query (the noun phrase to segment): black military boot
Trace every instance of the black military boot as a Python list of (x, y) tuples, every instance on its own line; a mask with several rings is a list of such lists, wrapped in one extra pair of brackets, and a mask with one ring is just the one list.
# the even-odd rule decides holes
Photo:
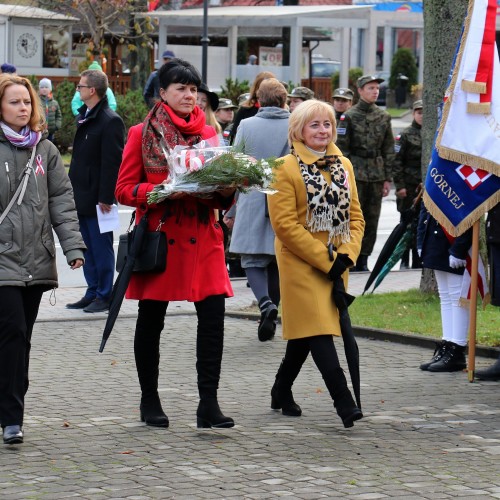
[(294, 400), (291, 388), (295, 379), (300, 371), (302, 365), (298, 366), (285, 357), (283, 359), (276, 375), (275, 382), (271, 390), (271, 409), (276, 410), (282, 409), (282, 415), (291, 416), (301, 416), (302, 412), (301, 408)]
[(493, 365), (488, 368), (483, 370), (479, 370), (475, 371), (475, 377), (480, 380), (491, 381), (500, 381), (500, 356), (497, 361)]
[(200, 400), (196, 414), (198, 428), (230, 428), (234, 426), (234, 420), (221, 412), (217, 398), (217, 394), (220, 377), (223, 348), (224, 322), (224, 299), (220, 300), (220, 297), (212, 296), (197, 304), (198, 326), (196, 350), (197, 360), (196, 364), (198, 381), (198, 388)]
[(433, 363), (429, 366), (428, 371), (433, 372), (451, 372), (464, 370), (466, 367), (466, 363), (465, 352), (466, 346), (461, 346), (452, 342), (447, 342), (444, 354), (439, 361)]
[(324, 381), (334, 402), (337, 413), (341, 419), (345, 428), (353, 427), (355, 421), (363, 418), (363, 413), (357, 406), (347, 385), (347, 382), (343, 370), (340, 368), (333, 368), (322, 374)]
[(408, 248), (403, 254), (401, 258), (400, 270), (404, 270), (409, 269), (410, 255), (410, 251)]
[(443, 341), (436, 343), (436, 347), (433, 356), (429, 362), (421, 364), (420, 367), (421, 370), (427, 371), (432, 364), (440, 360), (443, 356), (446, 350), (447, 341), (443, 340)]
[(351, 272), (369, 272), (369, 269), (367, 265), (368, 261), (368, 256), (366, 255), (359, 255), (355, 266), (351, 270)]
[(278, 315), (278, 308), (268, 296), (262, 297), (259, 302), (259, 308), (261, 312), (261, 316), (260, 321), (258, 328), (258, 337), (261, 342), (270, 340), (274, 337), (276, 329), (275, 321)]

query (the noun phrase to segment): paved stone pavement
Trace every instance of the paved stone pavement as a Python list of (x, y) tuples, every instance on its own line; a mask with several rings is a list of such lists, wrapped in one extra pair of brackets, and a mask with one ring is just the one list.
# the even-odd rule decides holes
[[(171, 423), (170, 429), (153, 429), (139, 422), (139, 391), (133, 358), (134, 302), (127, 302), (103, 354), (97, 352), (106, 315), (92, 315), (65, 310), (64, 302), (81, 297), (82, 289), (58, 289), (56, 307), (48, 306), (49, 296), (44, 297), (39, 321), (35, 326), (31, 367), (32, 379), (26, 402), (25, 444), (0, 447), (0, 500), (77, 498), (94, 499), (265, 499), (278, 498), (391, 499), (500, 498), (500, 384), (480, 382), (469, 384), (465, 373), (435, 374), (421, 372), (417, 366), (432, 355), (429, 349), (359, 338), (364, 418), (351, 429), (344, 429), (312, 360), (308, 359), (294, 386), (295, 397), (304, 410), (301, 418), (286, 417), (270, 410), (270, 389), (286, 344), (278, 337), (272, 342), (258, 343), (255, 321), (227, 317), (225, 349), (219, 399), (224, 412), (235, 419), (236, 427), (225, 431), (197, 430), (194, 417), (198, 401), (195, 371), (195, 317), (187, 305), (173, 303), (162, 338), (160, 394)], [(389, 273), (386, 288), (418, 286), (418, 271)], [(235, 284), (236, 298), (227, 300), (227, 310), (235, 310), (251, 303), (252, 297), (243, 280)], [(357, 294), (367, 276), (352, 275), (350, 290)], [(479, 357), (478, 364), (490, 363)]]

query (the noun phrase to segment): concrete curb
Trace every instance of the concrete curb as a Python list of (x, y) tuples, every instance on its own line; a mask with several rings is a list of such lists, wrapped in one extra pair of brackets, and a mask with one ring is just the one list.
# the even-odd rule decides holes
[[(440, 339), (420, 335), (374, 328), (365, 327), (353, 325), (353, 331), (356, 336), (369, 339), (383, 341), (387, 341), (431, 349), (435, 349), (435, 345)], [(476, 355), (489, 358), (498, 358), (500, 355), (500, 348), (481, 345), (476, 345)], [(226, 316), (233, 318), (257, 321), (261, 317), (258, 313), (239, 311), (226, 311)], [(108, 314), (102, 314), (89, 314), (88, 317), (77, 317), (64, 320), (77, 322), (106, 320)], [(167, 316), (189, 316), (197, 314), (192, 311), (169, 311)], [(124, 313), (118, 316), (118, 320), (135, 319), (137, 314)], [(37, 323), (60, 322), (61, 318), (45, 318), (37, 320)]]
[[(382, 341), (388, 341), (407, 345), (411, 345), (430, 349), (434, 349), (436, 344), (441, 339), (414, 334), (359, 326), (353, 325), (353, 331), (354, 335), (359, 337)], [(486, 346), (480, 345), (476, 345), (476, 355), (489, 358), (498, 358), (500, 355), (500, 348)], [(245, 319), (257, 321), (259, 317), (259, 313), (235, 312), (226, 312), (227, 316), (240, 319)]]

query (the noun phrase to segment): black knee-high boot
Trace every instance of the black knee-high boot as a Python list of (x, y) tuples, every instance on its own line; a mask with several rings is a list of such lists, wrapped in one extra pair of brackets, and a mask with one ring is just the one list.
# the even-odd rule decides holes
[(217, 394), (220, 376), (223, 350), (225, 299), (223, 295), (209, 297), (202, 301), (195, 303), (198, 316), (197, 344), (196, 348), (197, 358), (196, 363), (200, 401), (197, 411), (197, 428), (229, 428), (234, 426), (233, 419), (222, 414), (217, 399)]
[(355, 421), (360, 419), (364, 416), (359, 408), (358, 408), (348, 387), (345, 375), (341, 367), (326, 370), (322, 375), (326, 385), (333, 400), (337, 413), (342, 420), (344, 427), (348, 428), (353, 426)]
[(139, 312), (136, 327), (134, 342), (134, 352), (141, 392), (140, 414), (142, 419), (147, 425), (161, 427), (169, 427), (169, 421), (162, 408), (158, 392), (159, 363), (160, 357), (159, 349), (160, 343), (160, 336), (163, 329), (166, 310), (168, 303), (159, 301), (144, 300), (139, 302)]
[(313, 358), (324, 380), (328, 390), (334, 402), (334, 406), (345, 427), (352, 427), (355, 420), (360, 420), (363, 416), (361, 411), (357, 406), (347, 385), (347, 381), (339, 362), (337, 353), (331, 336), (325, 335), (325, 336), (310, 337), (310, 347)]
[(271, 390), (271, 409), (276, 410), (282, 409), (282, 415), (293, 416), (301, 416), (302, 412), (301, 408), (294, 400), (292, 390), (292, 386), (302, 367), (309, 353), (308, 339), (288, 340), (286, 352), (276, 375), (275, 382)]

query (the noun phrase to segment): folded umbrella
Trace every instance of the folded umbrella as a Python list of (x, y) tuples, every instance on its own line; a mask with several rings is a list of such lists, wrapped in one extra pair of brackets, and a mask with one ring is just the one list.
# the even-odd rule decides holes
[(353, 333), (350, 317), (348, 311), (349, 305), (354, 301), (355, 297), (347, 293), (345, 289), (343, 279), (340, 277), (335, 280), (333, 285), (332, 296), (339, 313), (339, 319), (344, 346), (345, 353), (348, 366), (353, 389), (358, 408), (361, 409), (360, 390), (359, 350), (356, 340)]
[(113, 286), (110, 301), (109, 312), (103, 332), (102, 340), (99, 350), (102, 353), (116, 321), (129, 283), (131, 278), (136, 258), (139, 254), (147, 231), (148, 223), (147, 213), (145, 214), (139, 223), (135, 226), (128, 254), (125, 259), (125, 263), (116, 280)]
[[(389, 236), (382, 249), (364, 287), (363, 296), (379, 275), (387, 262), (393, 255), (397, 246), (418, 218), (419, 207), (420, 207), (419, 203), (422, 196), (422, 189), (420, 189), (411, 207), (401, 213), (401, 219)], [(400, 255), (400, 259), (404, 251), (407, 247), (404, 247)], [(391, 269), (395, 264), (397, 261), (392, 264)], [(383, 277), (387, 274), (388, 270), (387, 270)]]
[(413, 238), (413, 231), (411, 223), (406, 231), (394, 250), (392, 254), (388, 259), (380, 271), (376, 279), (373, 287), (372, 292), (376, 289), (385, 277), (389, 272), (402, 257), (404, 253), (407, 249), (411, 247), (412, 242)]

